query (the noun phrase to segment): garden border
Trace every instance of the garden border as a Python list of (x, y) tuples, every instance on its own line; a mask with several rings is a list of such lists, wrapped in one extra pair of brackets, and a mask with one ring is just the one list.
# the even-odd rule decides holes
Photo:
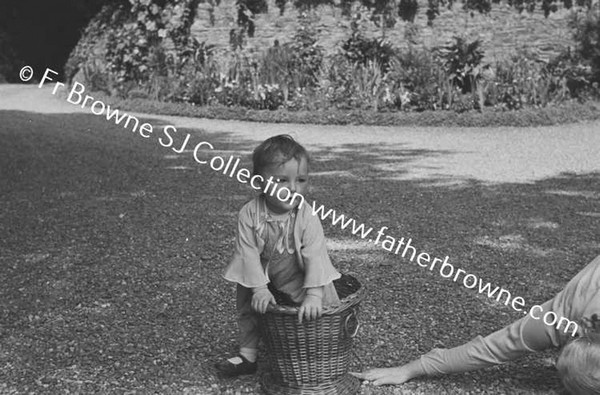
[(239, 107), (212, 106), (200, 107), (185, 103), (175, 103), (144, 99), (124, 99), (112, 97), (100, 92), (92, 92), (93, 96), (100, 98), (105, 102), (125, 110), (162, 115), (195, 117), (200, 118), (257, 122), (332, 125), (406, 126), (427, 127), (523, 127), (549, 126), (600, 120), (600, 102), (591, 101), (584, 103), (572, 102), (561, 106), (507, 111), (489, 110), (458, 113), (451, 111), (398, 112), (380, 112), (355, 110), (319, 111), (314, 112), (304, 111), (290, 111), (285, 109), (273, 110), (255, 110)]

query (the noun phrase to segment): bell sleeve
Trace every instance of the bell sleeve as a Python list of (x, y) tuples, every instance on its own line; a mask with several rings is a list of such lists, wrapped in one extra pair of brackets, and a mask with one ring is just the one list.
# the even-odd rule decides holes
[(300, 255), (305, 274), (304, 283), (304, 288), (311, 288), (326, 285), (342, 276), (333, 266), (327, 252), (326, 241), (321, 223), (317, 217), (313, 215), (309, 210), (303, 210), (300, 216), (300, 229), (294, 233), (301, 236), (296, 245), (300, 245)]
[(252, 205), (248, 204), (240, 212), (238, 220), (238, 230), (235, 245), (234, 254), (223, 275), (226, 280), (235, 282), (247, 288), (254, 288), (266, 285), (269, 281), (266, 273), (261, 264), (260, 255), (263, 247), (257, 239), (253, 222), (253, 216), (251, 210)]

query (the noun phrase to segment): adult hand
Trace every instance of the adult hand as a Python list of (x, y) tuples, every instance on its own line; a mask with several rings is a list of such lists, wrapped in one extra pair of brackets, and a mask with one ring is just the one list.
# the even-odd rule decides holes
[(371, 382), (376, 386), (391, 384), (402, 384), (414, 378), (424, 374), (418, 360), (417, 360), (403, 366), (390, 368), (377, 368), (368, 370), (362, 373), (350, 372), (350, 374), (362, 380), (366, 380)]
[(303, 316), (308, 320), (316, 319), (321, 316), (322, 310), (322, 298), (318, 296), (307, 294), (301, 305), (299, 309), (298, 316), (298, 320), (301, 324)]
[(276, 304), (275, 298), (269, 290), (265, 287), (255, 291), (252, 297), (251, 306), (254, 310), (262, 314), (264, 314), (268, 308), (269, 304)]

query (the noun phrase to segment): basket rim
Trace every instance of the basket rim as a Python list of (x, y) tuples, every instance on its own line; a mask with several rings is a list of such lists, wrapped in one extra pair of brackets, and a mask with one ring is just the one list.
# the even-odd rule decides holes
[[(365, 291), (365, 287), (362, 281), (353, 273), (346, 273), (355, 278), (360, 284), (360, 288), (353, 293), (347, 296), (341, 300), (339, 305), (330, 306), (323, 309), (321, 315), (333, 315), (345, 310), (350, 307), (354, 306), (360, 302)], [(272, 304), (268, 306), (266, 313), (293, 315), (298, 315), (299, 307), (295, 306), (285, 306), (276, 304), (272, 306)]]

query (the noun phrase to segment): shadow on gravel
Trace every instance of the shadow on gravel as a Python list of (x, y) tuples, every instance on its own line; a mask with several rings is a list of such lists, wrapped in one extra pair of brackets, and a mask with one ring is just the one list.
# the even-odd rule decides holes
[[(191, 152), (177, 153), (160, 145), (156, 136), (147, 139), (90, 115), (44, 115), (0, 110), (0, 282), (0, 392), (72, 392), (97, 393), (133, 391), (167, 393), (260, 393), (258, 382), (253, 376), (231, 381), (218, 380), (212, 366), (215, 361), (235, 350), (234, 288), (219, 276), (232, 252), (237, 212), (253, 193), (238, 181), (196, 163)], [(600, 249), (600, 174), (566, 174), (529, 184), (483, 184), (475, 180), (461, 180), (461, 188), (439, 185), (436, 180), (383, 180), (387, 172), (379, 168), (393, 155), (400, 164), (406, 158), (445, 155), (441, 152), (407, 152), (348, 146), (343, 153), (313, 152), (314, 188), (312, 198), (377, 230), (384, 225), (389, 236), (410, 238), (417, 249), (450, 259), (452, 263), (524, 298), (530, 305), (553, 297)], [(361, 316), (362, 328), (355, 348), (365, 366), (389, 366), (403, 363), (434, 347), (450, 347), (495, 330), (520, 317), (516, 312), (383, 250), (323, 220), (333, 256), (341, 271), (356, 273), (368, 289)], [(559, 384), (551, 364), (555, 353), (547, 352), (498, 368), (449, 377), (414, 381), (401, 387), (403, 393), (557, 393)], [(178, 130), (195, 142), (209, 141), (223, 156), (243, 152), (242, 165), (249, 168), (248, 152), (254, 148), (226, 136), (197, 130)], [(393, 387), (374, 389), (373, 394), (395, 393)], [(360, 181), (336, 172), (353, 173), (359, 169)]]

